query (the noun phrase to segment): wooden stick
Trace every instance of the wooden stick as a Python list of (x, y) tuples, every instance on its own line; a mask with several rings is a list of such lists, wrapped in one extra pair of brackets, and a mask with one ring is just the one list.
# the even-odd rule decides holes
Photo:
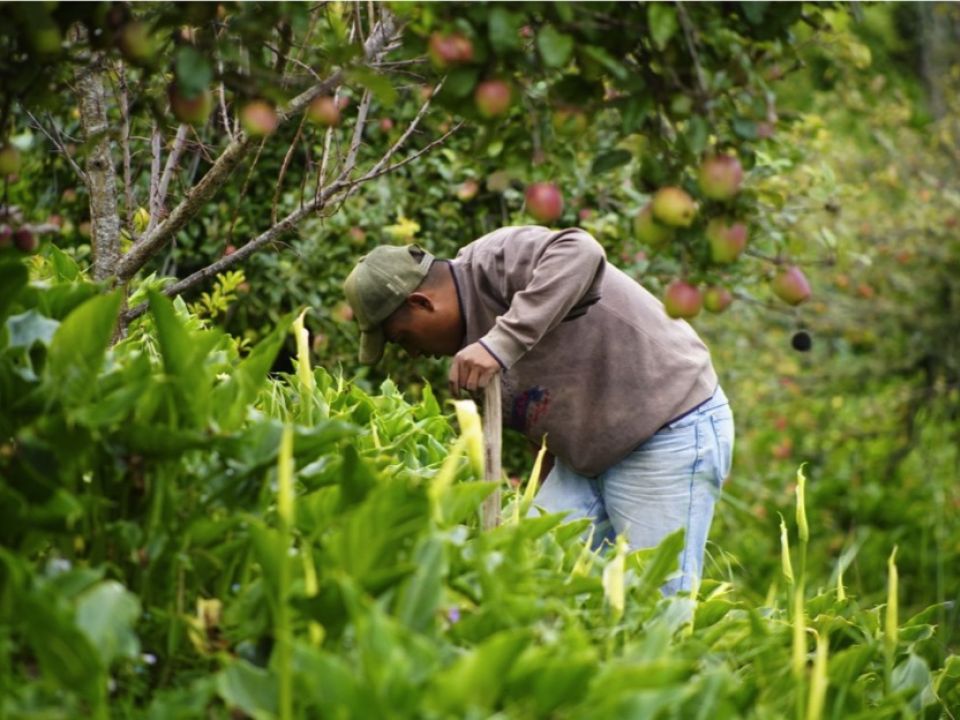
[(484, 502), (482, 510), (482, 529), (490, 529), (500, 524), (501, 491), (500, 486), (502, 473), (501, 464), (501, 379), (498, 373), (491, 380), (485, 389), (483, 416), (483, 424), (485, 467), (485, 481), (498, 483), (496, 489)]

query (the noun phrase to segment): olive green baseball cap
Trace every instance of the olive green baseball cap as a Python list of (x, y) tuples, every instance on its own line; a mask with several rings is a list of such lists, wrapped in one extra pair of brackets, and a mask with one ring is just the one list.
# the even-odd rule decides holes
[(416, 290), (427, 275), (434, 258), (431, 254), (415, 245), (401, 246), (379, 246), (361, 258), (344, 282), (344, 293), (361, 330), (359, 357), (360, 363), (370, 365), (376, 364), (382, 356), (386, 340), (381, 324), (396, 310), (401, 306), (408, 295)]

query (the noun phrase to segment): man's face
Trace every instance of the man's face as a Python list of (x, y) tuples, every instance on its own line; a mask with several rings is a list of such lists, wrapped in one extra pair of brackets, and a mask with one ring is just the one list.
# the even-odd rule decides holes
[(409, 297), (406, 302), (385, 321), (382, 325), (387, 341), (401, 346), (410, 357), (426, 356), (435, 357), (456, 355), (461, 341), (460, 319), (442, 306), (436, 304), (429, 298), (416, 294)]

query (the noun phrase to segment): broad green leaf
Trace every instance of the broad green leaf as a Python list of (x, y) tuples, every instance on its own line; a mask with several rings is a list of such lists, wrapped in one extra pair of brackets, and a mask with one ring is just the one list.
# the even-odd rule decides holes
[(547, 25), (540, 30), (537, 35), (537, 46), (544, 63), (550, 67), (562, 67), (570, 60), (574, 46), (574, 40), (572, 36), (559, 32), (553, 25)]
[(354, 505), (362, 501), (377, 484), (377, 478), (375, 474), (359, 455), (354, 445), (347, 445), (343, 451), (343, 461), (340, 475), (341, 491), (341, 498), (344, 506)]
[(85, 302), (67, 316), (54, 333), (50, 346), (45, 370), (48, 387), (70, 405), (79, 405), (96, 391), (96, 380), (113, 336), (122, 300), (120, 290), (95, 297)]
[(657, 547), (651, 550), (641, 550), (631, 554), (630, 558), (633, 563), (639, 563), (641, 568), (638, 586), (642, 593), (650, 593), (658, 589), (679, 566), (679, 556), (684, 546), (684, 530), (681, 528), (666, 536)]
[(497, 488), (498, 484), (493, 482), (465, 482), (452, 485), (446, 490), (440, 499), (440, 519), (444, 527), (463, 522), (478, 511), (483, 501)]
[(45, 252), (56, 274), (58, 281), (73, 281), (80, 278), (81, 272), (75, 259), (61, 250), (54, 245), (48, 245)]
[(43, 316), (33, 308), (23, 313), (9, 317), (6, 322), (8, 333), (8, 344), (10, 348), (24, 348), (29, 349), (36, 341), (44, 345), (49, 345), (52, 340), (54, 334), (60, 323)]
[(474, 67), (459, 67), (450, 71), (440, 93), (443, 96), (457, 100), (465, 98), (472, 92), (477, 83), (480, 70)]
[(64, 612), (52, 606), (50, 599), (37, 592), (22, 600), (19, 608), (18, 619), (43, 671), (54, 682), (87, 698), (96, 698), (106, 691), (106, 677), (100, 657), (88, 638)]
[(764, 17), (770, 3), (762, 1), (749, 1), (739, 3), (741, 9), (748, 22), (754, 25), (759, 25), (764, 21)]
[(185, 44), (178, 47), (175, 54), (174, 65), (177, 84), (183, 95), (189, 99), (194, 98), (208, 88), (213, 78), (213, 71), (209, 59), (191, 44)]
[(116, 658), (133, 658), (139, 650), (139, 642), (133, 628), (140, 614), (140, 603), (137, 597), (116, 581), (108, 580), (98, 584), (83, 594), (77, 603), (76, 614), (77, 625), (97, 650), (104, 666), (108, 667)]
[(632, 160), (632, 154), (626, 150), (616, 149), (615, 150), (603, 152), (597, 155), (594, 160), (591, 169), (591, 173), (595, 175), (599, 175), (627, 164)]
[(875, 647), (871, 644), (865, 645), (856, 645), (839, 651), (832, 655), (828, 662), (828, 676), (832, 685), (839, 687), (849, 686), (856, 682), (875, 654)]
[(433, 626), (437, 609), (442, 597), (446, 566), (445, 547), (443, 541), (434, 535), (422, 539), (414, 554), (415, 572), (401, 585), (396, 612), (397, 619), (416, 632), (425, 633)]
[(524, 16), (510, 11), (504, 4), (491, 4), (488, 19), (488, 35), (492, 48), (498, 53), (504, 53), (519, 47), (520, 41), (519, 31), (524, 21)]
[(5, 262), (0, 264), (0, 320), (5, 319), (14, 300), (28, 281), (28, 275), (26, 267), (20, 262)]
[(267, 596), (272, 606), (285, 590), (281, 585), (281, 569), (280, 565), (285, 559), (289, 549), (288, 544), (283, 535), (279, 531), (256, 522), (250, 529), (250, 534), (254, 556), (260, 565), (262, 574), (268, 588)]
[(427, 704), (442, 713), (465, 717), (470, 709), (493, 710), (503, 691), (509, 671), (521, 652), (530, 642), (529, 634), (519, 627), (493, 635), (459, 658), (450, 666), (436, 675), (432, 687), (427, 696)]
[(272, 720), (276, 715), (278, 704), (277, 678), (269, 671), (255, 666), (243, 660), (236, 660), (217, 675), (217, 693), (228, 706), (237, 708), (257, 720)]
[(214, 389), (212, 397), (212, 407), (219, 426), (227, 431), (237, 428), (244, 420), (248, 405), (253, 402), (267, 381), (269, 371), (285, 339), (289, 316), (284, 316), (273, 330), (257, 344), (232, 372), (228, 380), (217, 385)]
[(362, 67), (358, 67), (350, 70), (347, 74), (352, 81), (370, 90), (373, 95), (385, 107), (393, 107), (396, 103), (397, 97), (397, 90), (389, 77), (378, 73), (371, 69)]
[(533, 717), (552, 717), (554, 712), (562, 707), (569, 707), (583, 698), (587, 692), (590, 679), (594, 676), (600, 667), (595, 649), (587, 644), (587, 639), (572, 634), (560, 639), (564, 651), (558, 653), (556, 645), (527, 647), (509, 673), (507, 691), (509, 697), (532, 703), (534, 708)]
[(657, 48), (662, 51), (679, 29), (679, 25), (676, 8), (670, 2), (655, 2), (647, 4), (648, 12), (648, 19), (651, 36)]

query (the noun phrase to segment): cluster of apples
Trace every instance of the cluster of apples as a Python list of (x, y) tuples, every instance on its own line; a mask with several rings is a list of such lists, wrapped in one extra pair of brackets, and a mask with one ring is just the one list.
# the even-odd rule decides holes
[[(661, 247), (673, 240), (678, 229), (691, 227), (698, 215), (699, 205), (682, 187), (668, 186), (658, 190), (634, 220), (635, 235), (640, 241), (655, 247)], [(682, 279), (676, 279), (667, 286), (663, 299), (666, 313), (674, 318), (688, 319), (698, 315), (702, 308), (715, 313), (722, 312), (732, 303), (733, 295), (726, 287), (709, 285), (703, 292), (696, 286)], [(742, 165), (736, 156), (725, 154), (716, 154), (705, 158), (698, 171), (698, 187), (703, 197), (721, 204), (731, 202), (740, 191), (744, 175)], [(707, 222), (704, 234), (708, 244), (711, 261), (719, 266), (736, 262), (748, 246), (748, 230), (746, 222), (726, 214), (719, 214)], [(796, 305), (806, 300), (811, 294), (810, 286), (803, 272), (795, 265), (780, 266), (770, 286), (774, 294), (791, 305)]]
[[(433, 65), (440, 70), (446, 70), (470, 63), (474, 60), (474, 49), (472, 41), (462, 33), (437, 31), (431, 34), (428, 43), (428, 54)], [(510, 108), (513, 98), (513, 89), (508, 81), (498, 78), (489, 78), (478, 83), (474, 89), (474, 103), (479, 115), (489, 119), (504, 115)]]

